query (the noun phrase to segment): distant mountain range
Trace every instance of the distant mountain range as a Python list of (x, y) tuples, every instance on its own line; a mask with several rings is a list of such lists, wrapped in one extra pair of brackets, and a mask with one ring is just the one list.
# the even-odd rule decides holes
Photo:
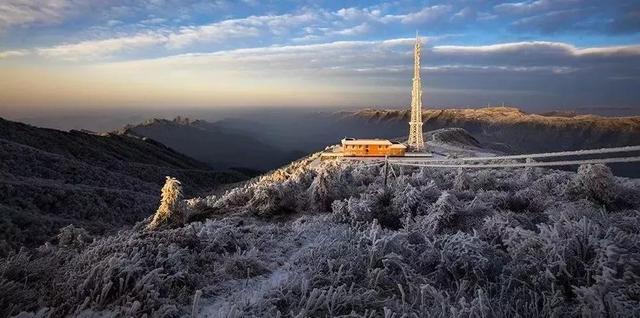
[[(463, 128), (481, 143), (482, 147), (510, 154), (586, 149), (640, 144), (640, 117), (606, 117), (565, 113), (530, 114), (512, 107), (493, 107), (472, 109), (424, 109), (423, 114), (425, 132), (445, 128)], [(407, 135), (410, 114), (408, 110), (382, 110), (366, 109), (358, 111), (347, 111), (332, 113), (322, 113), (291, 116), (281, 120), (263, 120), (257, 123), (246, 120), (238, 120), (230, 119), (216, 123), (218, 126), (247, 134), (268, 143), (277, 144), (284, 149), (295, 149), (308, 153), (320, 150), (330, 144), (337, 144), (342, 137), (368, 138), (372, 137), (389, 138), (399, 138)], [(615, 164), (613, 169), (618, 175), (639, 176), (640, 167), (636, 164)]]
[[(177, 118), (173, 120), (155, 119), (136, 125), (130, 125), (119, 131), (120, 134), (151, 138), (187, 155), (219, 168), (240, 167), (245, 169), (263, 171), (276, 168), (302, 155), (322, 150), (328, 145), (336, 144), (344, 137), (368, 138), (372, 137), (387, 138), (399, 138), (407, 135), (409, 115), (409, 110), (366, 110), (325, 113), (281, 113), (276, 116), (261, 116), (257, 114), (255, 119), (247, 118), (231, 118), (214, 122)], [(463, 128), (481, 143), (482, 147), (509, 154), (585, 149), (640, 144), (640, 117), (606, 117), (552, 112), (544, 114), (530, 114), (513, 107), (492, 107), (473, 109), (424, 109), (424, 132), (445, 128)], [(615, 173), (629, 176), (637, 167), (633, 164), (614, 165)]]
[(172, 120), (160, 119), (152, 119), (140, 124), (127, 126), (116, 133), (122, 135), (140, 137), (147, 137), (158, 141), (182, 153), (186, 154), (203, 162), (214, 168), (223, 169), (233, 168), (237, 170), (246, 171), (254, 170), (263, 171), (278, 167), (300, 157), (303, 153), (294, 149), (284, 150), (273, 144), (269, 144), (260, 140), (260, 136), (255, 136), (254, 134), (236, 130), (202, 120), (190, 120), (186, 118), (178, 117)]
[(0, 252), (23, 245), (37, 245), (47, 240), (61, 228), (69, 224), (79, 225), (95, 233), (100, 233), (133, 223), (153, 213), (158, 206), (160, 189), (167, 176), (176, 176), (185, 182), (185, 191), (193, 195), (202, 194), (220, 184), (241, 181), (248, 177), (237, 171), (215, 172), (207, 165), (175, 151), (153, 140), (113, 134), (99, 135), (76, 131), (66, 132), (50, 129), (38, 128), (24, 124), (0, 119), (0, 229)]
[[(579, 115), (567, 113), (528, 114), (516, 108), (506, 107), (493, 107), (473, 109), (428, 109), (423, 111), (424, 131), (450, 127), (456, 127), (465, 129), (483, 144), (508, 153), (520, 153), (606, 147), (640, 144), (640, 117), (604, 117), (592, 115)], [(382, 127), (390, 133), (406, 134), (406, 128), (410, 115), (409, 111), (401, 110), (363, 110), (354, 112), (342, 112), (335, 115), (339, 120), (358, 123), (366, 127)]]

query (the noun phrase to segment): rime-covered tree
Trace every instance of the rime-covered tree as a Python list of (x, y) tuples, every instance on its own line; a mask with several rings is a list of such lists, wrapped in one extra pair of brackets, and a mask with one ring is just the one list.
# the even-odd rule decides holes
[(147, 227), (148, 229), (153, 230), (163, 225), (179, 225), (184, 223), (187, 216), (187, 211), (185, 202), (183, 200), (183, 191), (181, 182), (175, 178), (167, 176), (165, 183), (161, 191), (161, 197), (160, 204), (152, 220)]

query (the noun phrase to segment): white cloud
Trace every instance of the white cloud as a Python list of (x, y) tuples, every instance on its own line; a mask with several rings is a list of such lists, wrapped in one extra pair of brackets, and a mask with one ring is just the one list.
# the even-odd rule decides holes
[(390, 14), (384, 14), (380, 9), (364, 8), (344, 8), (334, 12), (334, 15), (346, 21), (366, 21), (384, 24), (393, 23), (413, 24), (432, 23), (448, 17), (452, 11), (453, 7), (450, 5), (436, 5), (432, 6), (427, 6), (416, 12), (411, 12), (404, 14), (398, 14), (394, 15)]
[(590, 5), (583, 0), (564, 0), (560, 1), (552, 0), (536, 0), (534, 1), (529, 1), (506, 3), (499, 4), (494, 7), (495, 11), (500, 13), (512, 15), (527, 15), (559, 10), (574, 9), (584, 8)]
[(55, 58), (59, 58), (68, 60), (91, 59), (101, 58), (125, 50), (129, 50), (161, 44), (167, 42), (167, 37), (161, 34), (155, 33), (150, 33), (146, 34), (140, 34), (132, 36), (100, 40), (86, 41), (73, 44), (64, 44), (46, 48), (41, 48), (37, 50), (38, 54), (46, 57)]
[(305, 12), (298, 14), (293, 14), (258, 16), (252, 16), (240, 19), (231, 19), (200, 26), (187, 26), (174, 30), (158, 29), (154, 31), (147, 31), (132, 35), (105, 39), (89, 40), (76, 43), (70, 43), (37, 49), (39, 54), (47, 57), (60, 58), (68, 60), (88, 60), (108, 57), (118, 52), (137, 49), (159, 45), (163, 45), (170, 49), (176, 49), (183, 48), (196, 43), (216, 43), (235, 38), (254, 38), (264, 35), (279, 35), (288, 33), (290, 29), (304, 25), (318, 19), (315, 12)]
[[(278, 46), (228, 50), (202, 54), (184, 54), (161, 58), (118, 63), (109, 65), (148, 67), (195, 67), (199, 69), (225, 69), (241, 72), (264, 72), (270, 74), (308, 74), (312, 76), (328, 76), (332, 74), (342, 76), (355, 76), (359, 73), (389, 72), (396, 73), (410, 71), (414, 38), (400, 38), (381, 41), (340, 41), (317, 44)], [(425, 47), (423, 54), (423, 66), (429, 70), (447, 73), (455, 72), (484, 73), (496, 72), (564, 74), (572, 73), (584, 68), (609, 67), (611, 63), (623, 65), (629, 61), (617, 58), (634, 57), (640, 64), (640, 46), (634, 46), (579, 48), (565, 43), (553, 42), (518, 42), (480, 46), (443, 46)], [(527, 56), (520, 59), (508, 59), (504, 56)], [(594, 61), (592, 57), (605, 58)]]
[(640, 56), (640, 45), (629, 45), (627, 46), (622, 46), (600, 47), (586, 48), (580, 49), (572, 48), (575, 55), (589, 56), (610, 57), (614, 56), (621, 57), (636, 57)]
[(179, 29), (179, 31), (169, 34), (166, 43), (169, 48), (181, 48), (195, 43), (210, 42), (219, 42), (230, 38), (251, 37), (256, 37), (260, 34), (260, 30), (254, 26), (241, 24), (234, 21), (224, 21), (222, 22), (208, 25), (191, 27), (183, 27)]
[(352, 27), (339, 30), (331, 31), (328, 34), (337, 35), (351, 36), (365, 34), (371, 30), (371, 28), (367, 23), (363, 23)]
[(538, 0), (536, 1), (528, 1), (520, 2), (504, 3), (497, 5), (493, 8), (498, 12), (512, 14), (527, 14), (541, 11), (549, 8), (553, 4), (546, 0)]
[[(83, 65), (79, 75), (114, 83), (130, 94), (144, 93), (137, 102), (149, 101), (150, 96), (156, 96), (155, 102), (207, 101), (220, 101), (220, 96), (225, 95), (224, 103), (245, 104), (252, 101), (270, 98), (269, 103), (310, 104), (330, 96), (338, 103), (345, 101), (342, 94), (359, 94), (356, 103), (379, 103), (395, 91), (408, 101), (410, 94), (413, 38), (399, 38), (382, 41), (339, 41), (316, 44), (273, 46), (226, 50), (208, 53), (179, 54), (159, 58)], [(464, 92), (471, 102), (483, 104), (496, 97), (497, 92), (512, 93), (525, 91), (530, 92), (528, 103), (567, 102), (578, 104), (583, 102), (598, 103), (617, 97), (617, 103), (636, 102), (638, 95), (631, 88), (639, 76), (640, 46), (597, 47), (581, 48), (562, 42), (519, 42), (476, 46), (424, 46), (422, 62), (426, 101), (430, 103), (449, 103)], [(437, 90), (455, 90), (448, 95), (437, 96), (432, 93)], [(478, 100), (483, 96), (491, 97), (483, 102)]]
[(0, 31), (4, 30), (10, 27), (17, 26), (35, 24), (52, 24), (61, 22), (69, 15), (74, 13), (74, 3), (70, 0), (42, 0), (38, 1), (26, 0), (2, 0), (0, 3)]
[(451, 17), (452, 20), (467, 21), (467, 20), (475, 18), (477, 15), (477, 13), (473, 8), (469, 7), (464, 7), (464, 8), (460, 10)]
[(448, 5), (434, 5), (436, 6), (426, 7), (419, 11), (414, 13), (410, 13), (402, 16), (399, 16), (402, 23), (409, 24), (429, 23), (437, 21), (442, 18), (449, 15), (452, 10), (452, 6)]
[(155, 25), (165, 23), (167, 20), (164, 18), (154, 17), (150, 17), (150, 18), (143, 20), (139, 22), (140, 24), (151, 25)]
[(617, 46), (584, 48), (579, 48), (569, 44), (560, 42), (531, 41), (529, 42), (520, 42), (499, 44), (476, 46), (438, 46), (433, 48), (434, 52), (443, 54), (456, 55), (470, 55), (506, 53), (511, 54), (530, 52), (535, 52), (534, 56), (576, 56), (574, 57), (583, 56), (635, 56), (640, 57), (640, 45)]
[(25, 56), (31, 53), (27, 50), (10, 50), (8, 51), (0, 51), (0, 59), (4, 59), (8, 58)]
[(181, 48), (195, 43), (210, 42), (218, 42), (232, 38), (253, 37), (257, 37), (261, 35), (278, 35), (287, 34), (293, 28), (304, 26), (318, 19), (318, 13), (311, 11), (295, 14), (272, 15), (260, 16), (251, 16), (239, 19), (231, 19), (211, 24), (200, 26), (183, 27), (168, 36), (167, 46), (173, 48)]
[(350, 8), (344, 8), (340, 9), (333, 13), (336, 16), (346, 21), (379, 21), (383, 15), (379, 9), (361, 8), (363, 9), (359, 8), (352, 7)]

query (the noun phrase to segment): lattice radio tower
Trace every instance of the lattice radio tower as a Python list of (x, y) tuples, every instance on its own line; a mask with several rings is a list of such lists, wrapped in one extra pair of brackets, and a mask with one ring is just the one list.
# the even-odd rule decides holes
[(422, 89), (420, 75), (420, 67), (421, 45), (420, 39), (416, 32), (416, 39), (414, 51), (414, 72), (412, 92), (411, 113), (411, 118), (409, 124), (410, 127), (409, 132), (408, 146), (413, 151), (424, 151), (425, 148), (424, 143), (422, 129), (423, 124), (422, 119)]

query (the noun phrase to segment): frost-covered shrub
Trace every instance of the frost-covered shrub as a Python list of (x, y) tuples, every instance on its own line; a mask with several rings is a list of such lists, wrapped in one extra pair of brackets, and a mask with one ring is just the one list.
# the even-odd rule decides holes
[(473, 181), (474, 189), (491, 190), (501, 190), (499, 187), (499, 181), (495, 174), (495, 169), (483, 169), (475, 173), (475, 177)]
[(428, 203), (423, 198), (421, 190), (415, 187), (410, 184), (406, 184), (404, 187), (396, 189), (393, 194), (391, 205), (391, 209), (399, 215), (408, 215), (413, 216), (427, 213)]
[(503, 228), (499, 236), (502, 241), (501, 248), (507, 252), (506, 254), (512, 261), (505, 266), (505, 271), (509, 272), (511, 277), (518, 280), (539, 288), (545, 285), (541, 282), (546, 281), (545, 276), (540, 274), (544, 272), (545, 265), (542, 261), (545, 257), (543, 250), (544, 242), (538, 237), (534, 231), (524, 229), (518, 226), (514, 227), (508, 226)]
[(440, 282), (446, 284), (446, 281), (450, 279), (457, 280), (470, 280), (472, 281), (493, 279), (490, 272), (493, 266), (499, 264), (491, 264), (497, 260), (492, 257), (492, 252), (490, 246), (475, 235), (459, 232), (454, 234), (442, 236), (442, 239), (435, 242), (436, 247), (441, 251), (439, 267), (440, 271), (444, 276), (440, 278), (444, 280)]
[(561, 198), (565, 196), (568, 187), (571, 182), (571, 174), (566, 172), (550, 170), (547, 173), (533, 181), (533, 182), (529, 187), (530, 189), (539, 191), (548, 197)]
[(430, 208), (426, 215), (416, 217), (416, 221), (422, 229), (428, 233), (433, 234), (440, 233), (446, 229), (452, 229), (456, 227), (460, 210), (460, 204), (455, 196), (446, 191), (444, 191), (435, 203)]
[(594, 283), (592, 275), (599, 272), (600, 265), (598, 257), (602, 242), (606, 234), (600, 226), (586, 218), (577, 221), (561, 220), (548, 225), (541, 225), (539, 236), (543, 242), (542, 251), (545, 256), (546, 267), (552, 283), (562, 289), (564, 296), (570, 298), (576, 297), (572, 286), (589, 286)]
[[(289, 213), (306, 210), (308, 201), (307, 190), (316, 177), (316, 172), (306, 167), (313, 158), (307, 158), (276, 170), (253, 181), (228, 191), (218, 198), (209, 198), (207, 205), (213, 208), (209, 213), (220, 214), (226, 214), (236, 212), (250, 212), (262, 216), (266, 216)], [(324, 188), (333, 191), (333, 181)], [(329, 173), (325, 177), (330, 179), (334, 176)], [(336, 168), (337, 173), (342, 171)], [(319, 191), (319, 195), (323, 193)]]
[[(466, 170), (464, 179), (453, 169), (409, 168), (390, 174), (387, 189), (383, 188), (383, 176), (379, 167), (348, 163), (313, 162), (305, 159), (239, 186), (220, 196), (185, 201), (192, 210), (204, 203), (210, 209), (196, 222), (144, 232), (142, 223), (130, 230), (99, 238), (72, 249), (52, 243), (0, 259), (0, 315), (9, 316), (24, 310), (34, 315), (45, 306), (52, 317), (87, 315), (155, 316), (186, 316), (193, 314), (216, 317), (512, 317), (639, 316), (640, 200), (634, 197), (640, 186), (638, 180), (610, 178), (617, 190), (626, 190), (606, 206), (585, 195), (575, 195), (565, 189), (577, 175), (571, 172), (536, 169), (534, 179), (524, 181), (520, 170)], [(285, 212), (296, 213), (279, 218)]]
[(517, 227), (517, 222), (513, 222), (513, 219), (508, 218), (505, 214), (500, 213), (484, 218), (483, 223), (478, 229), (479, 237), (484, 241), (488, 242), (490, 245), (504, 247), (504, 241), (507, 237), (507, 228), (513, 227)]
[(336, 222), (343, 223), (348, 223), (350, 222), (350, 218), (349, 211), (347, 204), (348, 204), (348, 199), (344, 199), (346, 200), (337, 200), (333, 202), (331, 206), (332, 216), (332, 220)]
[[(212, 208), (210, 204), (212, 201), (209, 200), (208, 197), (200, 198), (196, 197), (196, 198), (189, 199), (184, 201), (185, 205), (185, 210), (187, 213), (185, 216), (185, 222), (191, 222), (205, 218), (210, 215), (216, 212), (214, 208)], [(212, 199), (215, 199), (215, 196), (212, 196)]]
[(83, 228), (79, 228), (72, 225), (68, 225), (60, 230), (60, 232), (57, 236), (58, 241), (59, 245), (63, 246), (74, 247), (81, 247), (89, 243), (93, 240), (92, 236)]
[(600, 223), (603, 225), (609, 221), (610, 217), (607, 217), (607, 214), (604, 208), (593, 202), (586, 199), (581, 199), (576, 201), (557, 204), (545, 210), (541, 215), (546, 216), (549, 221), (555, 223), (569, 220), (578, 222), (583, 218), (587, 218), (592, 221)]
[(385, 188), (371, 193), (366, 193), (358, 198), (353, 197), (340, 201), (335, 201), (332, 205), (332, 211), (333, 219), (339, 222), (345, 222), (355, 224), (366, 222), (371, 222), (375, 220), (384, 227), (397, 229), (402, 226), (402, 222), (403, 212), (399, 209), (395, 209), (393, 203), (393, 193)]
[(311, 183), (308, 189), (308, 195), (311, 206), (317, 211), (328, 211), (331, 207), (331, 203), (336, 200), (346, 196), (349, 183), (352, 184), (350, 172), (348, 169), (340, 169), (340, 167), (334, 164), (335, 165), (327, 165), (319, 171)]
[(253, 195), (247, 206), (252, 212), (260, 216), (266, 216), (291, 213), (296, 212), (299, 202), (300, 196), (303, 192), (299, 191), (295, 183), (288, 181), (283, 182), (273, 182), (256, 186), (253, 190)]
[(441, 193), (441, 191), (435, 183), (435, 182), (432, 181), (425, 184), (420, 185), (419, 188), (420, 192), (423, 202), (428, 203), (433, 203), (440, 197)]
[(589, 199), (602, 204), (610, 204), (617, 198), (618, 189), (615, 183), (613, 175), (611, 171), (606, 165), (600, 164), (589, 164), (580, 166), (577, 173), (573, 179), (569, 190), (571, 194)]
[(471, 182), (466, 172), (461, 168), (459, 168), (453, 183), (453, 189), (459, 191), (468, 190), (471, 186)]
[(453, 181), (455, 178), (454, 172), (447, 169), (427, 168), (423, 167), (413, 174), (412, 179), (415, 185), (426, 185), (432, 182), (439, 188), (444, 189), (451, 189), (453, 185)]
[(225, 193), (217, 200), (213, 200), (213, 204), (209, 203), (210, 206), (216, 209), (232, 210), (235, 208), (239, 208), (244, 207), (247, 203), (252, 197), (253, 193), (252, 188), (248, 187), (238, 187), (230, 190)]
[(380, 175), (380, 168), (376, 166), (355, 165), (351, 173), (353, 180), (353, 185), (358, 186), (365, 186), (373, 183), (376, 177)]
[(181, 183), (177, 179), (167, 176), (165, 184), (162, 189), (160, 205), (157, 210), (152, 220), (148, 225), (148, 229), (153, 230), (163, 225), (179, 225), (184, 223), (187, 216), (187, 210), (185, 202), (183, 202), (183, 192)]
[[(539, 174), (541, 169), (540, 168), (530, 167), (525, 167), (522, 171), (519, 181), (524, 184), (527, 184), (535, 180), (539, 177)], [(527, 158), (525, 163), (535, 163), (535, 160), (531, 158)]]
[(397, 229), (401, 227), (401, 221), (402, 213), (393, 209), (391, 205), (393, 196), (392, 192), (386, 189), (375, 192), (369, 199), (368, 199), (371, 205), (371, 212), (374, 219), (376, 219), (381, 226), (387, 228)]
[(366, 196), (362, 198), (356, 198), (352, 197), (348, 199), (334, 201), (332, 205), (332, 213), (335, 221), (355, 224), (363, 222), (369, 222), (373, 221), (374, 217), (373, 205), (374, 205), (372, 196)]
[(613, 230), (614, 242), (607, 245), (600, 249), (597, 258), (599, 269), (591, 275), (594, 284), (587, 286), (582, 286), (574, 289), (579, 306), (579, 312), (584, 316), (602, 316), (621, 317), (637, 315), (640, 307), (640, 297), (637, 296), (640, 289), (640, 274), (637, 269), (640, 261), (640, 256), (630, 253), (629, 242), (637, 242), (640, 236)]
[[(3, 277), (0, 277), (0, 316), (5, 317), (10, 317), (19, 313), (24, 310), (37, 309), (39, 292), (35, 290), (24, 289), (24, 282), (22, 282), (5, 278), (7, 276), (12, 274), (12, 272), (6, 272), (11, 269), (11, 262), (14, 261), (13, 256), (6, 259), (2, 265)], [(21, 266), (27, 263), (19, 263)]]
[(251, 250), (233, 254), (226, 258), (223, 266), (225, 273), (235, 278), (249, 278), (267, 273), (269, 270), (263, 262), (257, 257), (257, 250), (251, 248)]

